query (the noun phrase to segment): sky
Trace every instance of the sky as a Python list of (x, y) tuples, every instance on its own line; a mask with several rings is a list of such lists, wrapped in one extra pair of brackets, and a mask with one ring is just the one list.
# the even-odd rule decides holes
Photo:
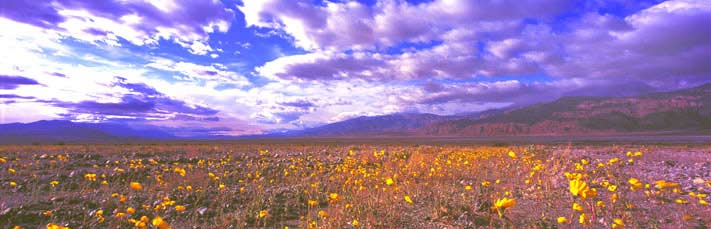
[(356, 1), (322, 0), (101, 0), (5, 0), (0, 2), (0, 123), (64, 120), (160, 127), (179, 135), (237, 135), (258, 134), (313, 127), (355, 117), (414, 112), (450, 115), (551, 101), (563, 96), (626, 96), (685, 88), (711, 82), (711, 2), (704, 0), (643, 1), (633, 0), (604, 1), (528, 0), (431, 0), (419, 1), (373, 0)]

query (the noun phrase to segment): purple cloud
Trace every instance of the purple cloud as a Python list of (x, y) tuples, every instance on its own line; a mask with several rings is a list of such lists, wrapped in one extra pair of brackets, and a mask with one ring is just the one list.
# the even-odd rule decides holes
[(174, 99), (169, 97), (150, 86), (140, 83), (127, 83), (124, 77), (116, 77), (117, 82), (112, 85), (129, 90), (131, 93), (123, 95), (118, 102), (108, 102), (86, 101), (77, 102), (51, 101), (44, 101), (54, 106), (65, 108), (70, 111), (71, 116), (75, 116), (81, 114), (86, 114), (103, 116), (134, 117), (141, 120), (150, 119), (175, 120), (188, 121), (217, 121), (220, 119), (214, 116), (220, 111), (210, 108), (197, 105), (188, 105), (186, 102)]
[(8, 1), (4, 1), (0, 6), (0, 16), (8, 18), (17, 21), (45, 28), (56, 28), (57, 24), (65, 20), (64, 17), (60, 16), (57, 12), (50, 4), (38, 5), (36, 1), (26, 0), (10, 0)]
[(445, 32), (457, 27), (465, 27), (473, 22), (490, 21), (501, 21), (525, 18), (547, 18), (552, 17), (573, 6), (569, 1), (557, 0), (535, 1), (434, 1), (416, 4), (405, 1), (379, 1), (372, 7), (356, 2), (329, 3), (322, 5), (317, 5), (305, 0), (266, 0), (264, 1), (246, 1), (238, 8), (244, 13), (247, 26), (252, 26), (283, 30), (294, 38), (298, 46), (311, 50), (342, 50), (367, 48), (377, 46), (389, 46), (404, 41), (417, 42), (432, 39)]
[[(196, 54), (204, 55), (213, 49), (206, 44), (208, 34), (216, 31), (227, 32), (235, 13), (223, 5), (221, 1), (193, 1), (187, 0), (165, 1), (119, 1), (115, 0), (99, 1), (75, 0), (38, 1), (11, 0), (0, 5), (0, 16), (19, 22), (55, 30), (80, 39), (91, 37), (90, 43), (99, 40), (116, 45), (118, 36), (136, 45), (155, 44), (159, 39), (172, 40)], [(111, 25), (99, 24), (98, 18), (106, 19), (118, 26), (126, 26), (118, 30)], [(71, 14), (72, 11), (87, 11), (90, 17), (80, 14)], [(84, 33), (88, 36), (83, 36), (75, 33)]]
[(38, 85), (39, 83), (35, 80), (33, 79), (20, 76), (2, 75), (0, 75), (0, 89), (14, 89), (20, 86), (21, 85)]
[(0, 99), (33, 99), (36, 97), (28, 96), (23, 96), (12, 94), (0, 94)]
[(284, 102), (280, 102), (277, 104), (284, 106), (296, 107), (299, 108), (306, 109), (317, 106), (316, 105), (316, 104), (310, 101), (303, 99), (299, 99), (301, 100), (288, 101)]

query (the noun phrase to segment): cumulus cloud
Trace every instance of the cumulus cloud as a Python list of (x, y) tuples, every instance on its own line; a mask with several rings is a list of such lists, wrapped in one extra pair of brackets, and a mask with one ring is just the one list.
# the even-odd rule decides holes
[(464, 26), (475, 21), (499, 21), (524, 18), (549, 17), (571, 6), (567, 1), (553, 0), (543, 1), (480, 1), (474, 2), (463, 0), (447, 1), (441, 0), (418, 4), (392, 0), (378, 1), (372, 8), (354, 0), (340, 3), (327, 1), (322, 5), (315, 5), (305, 0), (292, 1), (288, 0), (254, 0), (245, 2), (239, 9), (244, 13), (247, 26), (254, 26), (282, 30), (294, 38), (297, 45), (308, 50), (327, 49), (343, 50), (368, 48), (381, 45), (388, 46), (404, 41), (423, 41), (433, 39), (439, 34), (455, 28)]
[(136, 45), (155, 45), (161, 40), (173, 41), (197, 55), (204, 55), (213, 50), (207, 43), (209, 33), (218, 32), (227, 32), (235, 14), (218, 0), (200, 1), (179, 0), (147, 1), (100, 1), (60, 0), (58, 1), (10, 1), (0, 5), (0, 16), (19, 22), (30, 24), (81, 40), (94, 43), (101, 42), (111, 45), (120, 45), (120, 38)]
[[(480, 100), (537, 101), (533, 98), (551, 98), (565, 94), (584, 94), (581, 88), (596, 89), (588, 95), (609, 95), (614, 92), (604, 88), (622, 88), (631, 82), (640, 86), (627, 87), (628, 94), (642, 93), (657, 90), (683, 87), (708, 82), (711, 77), (711, 34), (705, 29), (711, 26), (711, 7), (703, 0), (681, 0), (667, 1), (654, 5), (631, 5), (632, 12), (627, 15), (600, 14), (598, 10), (599, 4), (588, 4), (580, 18), (558, 21), (552, 18), (570, 6), (562, 2), (547, 4), (536, 4), (526, 1), (508, 4), (504, 1), (434, 1), (418, 4), (396, 1), (380, 1), (372, 6), (351, 2), (339, 3), (327, 2), (322, 5), (310, 5), (303, 1), (246, 1), (242, 7), (248, 26), (269, 28), (285, 32), (294, 38), (294, 44), (311, 52), (278, 58), (257, 68), (259, 74), (272, 79), (313, 81), (362, 79), (390, 83), (403, 80), (450, 79), (470, 80), (485, 77), (495, 80), (499, 76), (525, 76), (531, 74), (544, 74), (554, 77), (549, 81), (520, 84), (509, 93), (525, 95), (550, 94), (526, 98), (486, 95), (491, 89), (476, 89), (482, 84), (466, 85), (470, 89), (438, 88), (443, 91), (450, 90), (449, 94), (476, 95), (472, 90), (482, 90)], [(413, 49), (402, 49), (398, 52), (384, 52), (389, 47), (398, 49), (404, 41), (425, 46)], [(459, 100), (460, 96), (439, 96), (435, 98), (422, 98), (424, 102)], [(355, 17), (354, 25), (339, 23), (341, 18)], [(429, 85), (429, 90), (437, 89), (436, 85)], [(567, 88), (571, 82), (576, 82), (573, 88)], [(526, 23), (533, 18), (536, 23)], [(512, 82), (502, 81), (498, 84), (506, 84)], [(555, 90), (562, 93), (547, 93)]]

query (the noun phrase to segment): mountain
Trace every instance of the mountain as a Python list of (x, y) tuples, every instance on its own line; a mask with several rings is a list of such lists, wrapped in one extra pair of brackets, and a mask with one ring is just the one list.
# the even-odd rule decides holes
[(431, 124), (415, 131), (416, 135), (433, 136), (505, 136), (528, 135), (582, 135), (634, 133), (644, 132), (689, 133), (711, 133), (711, 84), (705, 84), (697, 87), (669, 92), (655, 93), (630, 97), (564, 97), (549, 103), (538, 104), (479, 119), (458, 119)]
[(298, 131), (293, 131), (286, 134), (288, 136), (354, 136), (377, 135), (402, 135), (407, 133), (424, 127), (428, 125), (457, 118), (461, 118), (461, 116), (441, 116), (433, 114), (405, 113), (377, 116), (363, 116), (317, 127)]
[(55, 143), (64, 142), (68, 143), (89, 142), (106, 142), (126, 140), (151, 139), (168, 139), (175, 138), (174, 136), (162, 131), (145, 128), (146, 129), (134, 129), (125, 124), (105, 123), (80, 123), (61, 120), (54, 120), (48, 121), (44, 120), (30, 123), (20, 123), (0, 124), (0, 143), (10, 144), (31, 143)]
[[(711, 135), (711, 83), (683, 90), (626, 97), (564, 97), (552, 102), (536, 104), (531, 106), (489, 110), (485, 111), (447, 116), (431, 114), (405, 113), (368, 117), (364, 116), (309, 129), (264, 135), (252, 136), (240, 136), (240, 138), (297, 137), (376, 137), (399, 136), (433, 137), (448, 136), (544, 136), (646, 134), (698, 134)], [(66, 121), (39, 121), (31, 123), (22, 123), (0, 124), (0, 143), (9, 144), (34, 143), (74, 143), (115, 142), (141, 140), (234, 139), (234, 136), (207, 136), (177, 137), (168, 133), (176, 133), (168, 128), (146, 126), (142, 127), (132, 127), (125, 124), (111, 123), (81, 123)]]

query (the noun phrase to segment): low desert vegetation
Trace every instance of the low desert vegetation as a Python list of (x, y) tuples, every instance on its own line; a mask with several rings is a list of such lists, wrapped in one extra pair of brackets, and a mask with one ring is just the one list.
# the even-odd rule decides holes
[(615, 146), (528, 145), (514, 146), (397, 145), (295, 144), (222, 144), (170, 145), (73, 145), (51, 146), (0, 146), (0, 225), (19, 228), (193, 228), (233, 228), (256, 227), (279, 228), (371, 228), (375, 227), (428, 228), (454, 227), (459, 228), (582, 228), (705, 228), (711, 225), (711, 208), (708, 204), (711, 187), (711, 147), (701, 146), (688, 147), (623, 145)]

